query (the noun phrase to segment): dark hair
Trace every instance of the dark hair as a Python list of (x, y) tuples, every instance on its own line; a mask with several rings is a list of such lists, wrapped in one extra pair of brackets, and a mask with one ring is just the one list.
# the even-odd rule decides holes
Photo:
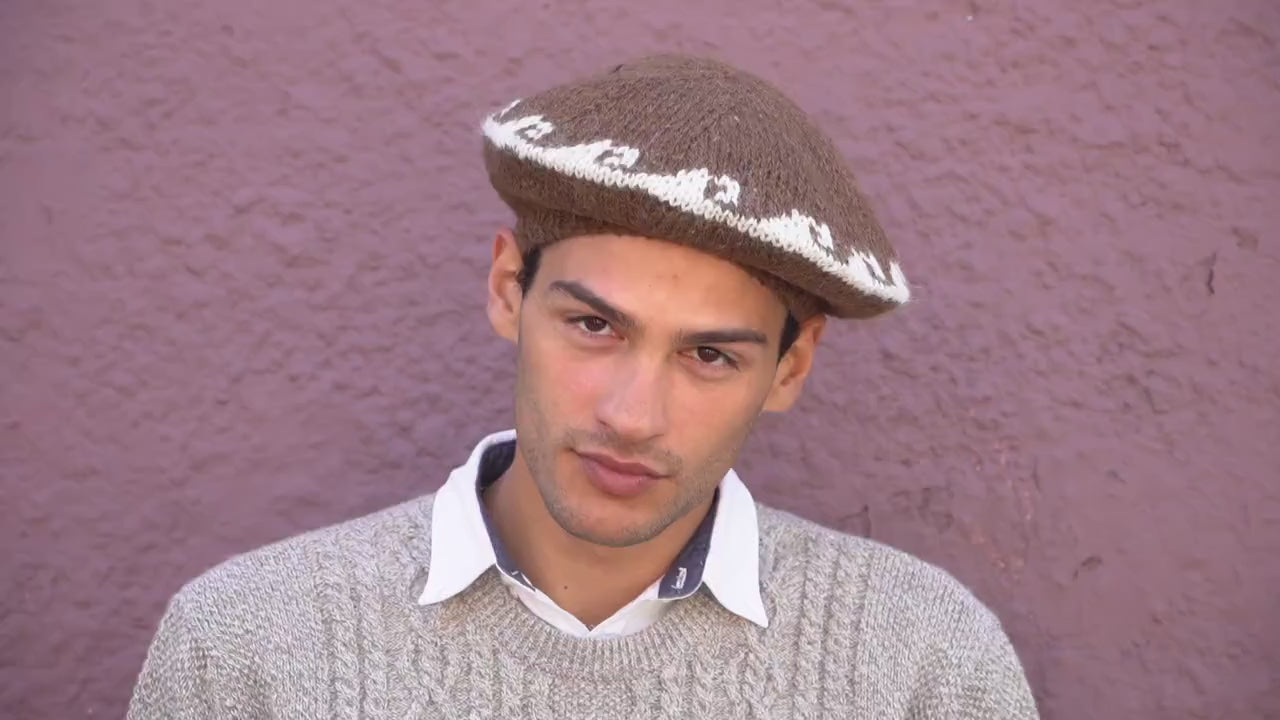
[[(538, 269), (542, 253), (542, 246), (536, 246), (523, 254), (523, 265), (517, 276), (517, 281), (523, 293), (527, 293), (532, 285)], [(780, 338), (779, 358), (783, 357), (798, 337), (800, 328), (799, 323), (793, 314), (788, 310)]]

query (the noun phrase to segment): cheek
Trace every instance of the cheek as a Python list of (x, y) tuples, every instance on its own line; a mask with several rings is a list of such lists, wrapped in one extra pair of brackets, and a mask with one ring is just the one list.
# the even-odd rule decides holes
[(546, 331), (522, 351), (522, 373), (525, 377), (526, 391), (536, 397), (538, 405), (544, 414), (555, 416), (561, 424), (579, 428), (589, 427), (595, 405), (610, 382), (607, 362), (577, 352), (554, 333)]
[(769, 386), (755, 382), (731, 382), (720, 385), (690, 383), (678, 385), (672, 394), (671, 411), (671, 438), (690, 453), (685, 458), (691, 462), (721, 463), (739, 449), (762, 407)]

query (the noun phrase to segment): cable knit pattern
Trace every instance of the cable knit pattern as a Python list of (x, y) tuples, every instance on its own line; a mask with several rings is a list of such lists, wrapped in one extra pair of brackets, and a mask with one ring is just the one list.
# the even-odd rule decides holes
[(724, 610), (705, 590), (679, 602), (656, 625), (632, 636), (607, 639), (576, 638), (552, 628), (518, 604), (491, 569), (458, 597), (432, 607), (416, 604), (430, 559), (431, 495), (368, 516), (306, 534), (232, 558), (188, 583), (170, 602), (142, 669), (128, 714), (132, 720), (218, 718), (683, 718), (1035, 718), (1036, 708), (1016, 655), (996, 617), (943, 570), (875, 542), (838, 533), (760, 505), (761, 579), (771, 626), (763, 629)]

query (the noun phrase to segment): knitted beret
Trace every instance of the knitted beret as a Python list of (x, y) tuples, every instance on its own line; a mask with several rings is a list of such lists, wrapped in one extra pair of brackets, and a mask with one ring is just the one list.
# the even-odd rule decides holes
[(778, 290), (795, 313), (823, 312), (838, 317), (872, 317), (907, 302), (910, 294), (895, 252), (835, 146), (799, 107), (764, 80), (714, 59), (666, 54), (647, 57), (513, 102), (484, 119), (484, 159), (492, 186), (516, 214), (516, 234), (522, 250), (576, 235), (606, 232), (657, 238), (697, 248), (743, 266)]

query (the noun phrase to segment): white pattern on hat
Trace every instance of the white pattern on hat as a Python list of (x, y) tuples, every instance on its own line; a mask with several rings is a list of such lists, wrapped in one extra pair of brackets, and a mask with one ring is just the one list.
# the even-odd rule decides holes
[[(743, 215), (727, 206), (737, 206), (741, 186), (738, 181), (726, 175), (715, 176), (707, 168), (683, 169), (672, 175), (631, 170), (639, 158), (640, 150), (605, 139), (571, 146), (547, 146), (534, 143), (554, 131), (554, 125), (540, 115), (521, 116), (506, 120), (498, 119), (521, 103), (518, 99), (484, 121), (483, 133), (495, 145), (523, 159), (564, 174), (609, 186), (641, 190), (673, 206), (700, 217), (732, 227), (751, 237), (802, 257), (820, 269), (868, 295), (897, 304), (906, 303), (911, 294), (898, 262), (890, 261), (887, 271), (874, 254), (850, 247), (848, 257), (839, 261), (829, 225), (796, 210), (781, 216), (755, 217)], [(716, 193), (708, 198), (708, 184)]]

